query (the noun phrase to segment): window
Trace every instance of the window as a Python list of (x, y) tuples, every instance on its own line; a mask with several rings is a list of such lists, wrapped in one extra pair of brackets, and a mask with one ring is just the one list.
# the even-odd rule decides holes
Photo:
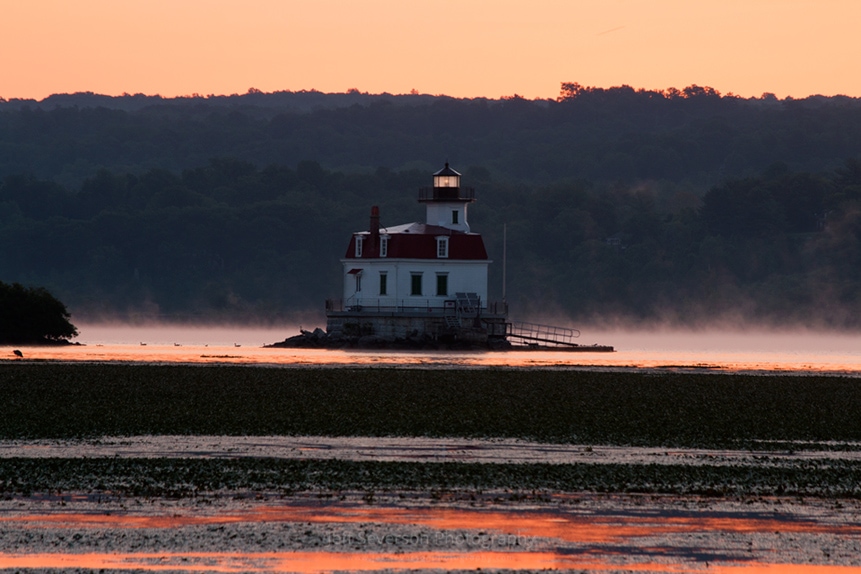
[(447, 258), (449, 253), (448, 246), (448, 237), (437, 237), (437, 258)]
[(379, 295), (387, 295), (387, 272), (380, 272)]
[(422, 295), (422, 273), (411, 273), (411, 295), (416, 296)]
[(359, 258), (362, 257), (363, 249), (364, 237), (356, 235), (355, 240), (355, 257)]
[(389, 237), (382, 236), (380, 240), (380, 248), (379, 257), (383, 258), (387, 257)]
[(459, 213), (457, 210), (453, 210), (452, 213), (452, 224), (458, 224), (459, 217)]
[(436, 296), (448, 296), (448, 273), (437, 273), (436, 278)]

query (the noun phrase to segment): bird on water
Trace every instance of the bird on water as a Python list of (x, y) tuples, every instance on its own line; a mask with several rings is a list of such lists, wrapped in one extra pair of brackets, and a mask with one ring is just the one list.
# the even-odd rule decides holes
[(16, 349), (15, 349), (12, 351), (15, 356), (19, 358), (23, 358), (23, 354), (20, 350)]

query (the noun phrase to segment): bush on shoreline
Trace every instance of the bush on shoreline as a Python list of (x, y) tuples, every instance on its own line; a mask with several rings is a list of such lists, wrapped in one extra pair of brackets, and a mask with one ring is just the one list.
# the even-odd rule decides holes
[(78, 334), (77, 328), (70, 322), (70, 314), (63, 303), (42, 287), (25, 287), (18, 283), (7, 284), (0, 281), (0, 344), (66, 344)]

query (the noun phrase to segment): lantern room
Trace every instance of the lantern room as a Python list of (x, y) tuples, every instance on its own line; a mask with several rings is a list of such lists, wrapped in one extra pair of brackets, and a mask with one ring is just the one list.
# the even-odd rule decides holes
[(446, 162), (443, 169), (433, 174), (433, 178), (434, 188), (460, 188), (460, 173), (450, 168), (448, 163)]
[(446, 162), (445, 167), (433, 174), (433, 187), (427, 187), (419, 190), (419, 202), (426, 204), (426, 224), (469, 233), (470, 229), (467, 218), (467, 205), (475, 201), (475, 193), (473, 188), (461, 187), (460, 182), (461, 174), (453, 169)]
[(429, 187), (421, 188), (419, 192), (419, 203), (449, 202), (470, 203), (475, 202), (475, 194), (473, 188), (465, 188), (460, 186), (460, 182), (461, 174), (450, 167), (447, 161), (444, 168), (433, 174), (433, 187)]

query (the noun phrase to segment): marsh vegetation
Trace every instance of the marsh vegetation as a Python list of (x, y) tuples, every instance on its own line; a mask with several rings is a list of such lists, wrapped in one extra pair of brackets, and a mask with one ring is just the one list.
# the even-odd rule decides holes
[(682, 447), (756, 447), (756, 441), (861, 441), (861, 386), (856, 378), (821, 376), (607, 372), (573, 370), (338, 368), (267, 368), (236, 366), (61, 364), (0, 364), (0, 438), (65, 438), (156, 434), (513, 437), (543, 442)]
[[(769, 449), (845, 448), (861, 440), (861, 387), (856, 379), (818, 376), (772, 376), (505, 369), (449, 370), (123, 365), (47, 364), (0, 365), (0, 437), (5, 440), (148, 435), (291, 435), (522, 438), (539, 442), (684, 447), (761, 448), (765, 440)], [(799, 459), (795, 464), (763, 465), (589, 464), (506, 464), (387, 462), (338, 460), (292, 460), (263, 457), (237, 459), (139, 458), (0, 458), (0, 493), (15, 494), (83, 492), (124, 496), (193, 496), (231, 492), (286, 494), (296, 491), (459, 490), (624, 492), (748, 496), (775, 495), (845, 497), (861, 496), (861, 465), (855, 460)]]

